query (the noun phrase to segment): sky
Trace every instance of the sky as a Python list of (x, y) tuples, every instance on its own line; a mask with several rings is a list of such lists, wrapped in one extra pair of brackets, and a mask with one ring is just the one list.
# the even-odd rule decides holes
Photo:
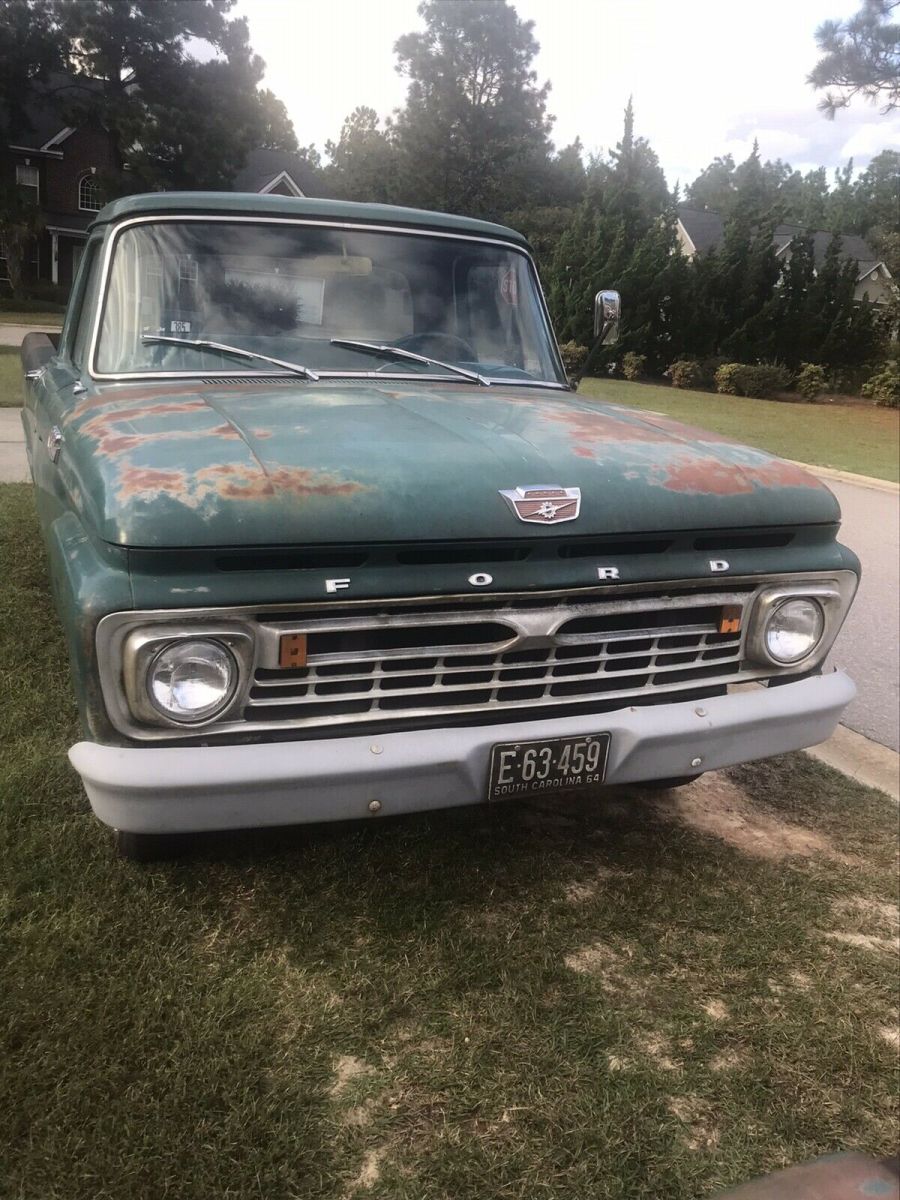
[[(859, 0), (514, 0), (519, 17), (533, 21), (540, 50), (534, 64), (540, 82), (552, 82), (548, 111), (556, 117), (552, 137), (558, 149), (580, 136), (587, 152), (606, 152), (621, 135), (623, 109), (633, 95), (637, 133), (647, 138), (659, 157), (670, 185), (689, 183), (715, 156), (730, 152), (740, 162), (758, 138), (763, 159), (779, 157), (804, 171), (824, 164), (831, 173), (851, 156), (859, 169), (883, 148), (900, 148), (900, 111), (886, 116), (860, 98), (830, 122), (815, 108), (819, 96), (804, 81), (818, 56), (813, 32), (824, 19), (846, 17), (859, 7)], [(284, 101), (302, 146), (313, 142), (322, 153), (326, 140), (337, 139), (344, 117), (362, 103), (384, 116), (404, 102), (406, 82), (395, 70), (394, 43), (399, 34), (424, 27), (413, 0), (240, 0), (233, 11), (248, 18), (252, 45), (268, 64), (264, 83)]]

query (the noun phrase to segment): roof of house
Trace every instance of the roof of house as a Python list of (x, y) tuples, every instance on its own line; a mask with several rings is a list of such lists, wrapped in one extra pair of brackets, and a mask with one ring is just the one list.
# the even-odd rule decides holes
[(679, 207), (677, 211), (678, 218), (692, 242), (697, 252), (701, 254), (721, 243), (724, 231), (724, 220), (718, 212), (709, 210), (697, 210), (684, 207)]
[[(677, 215), (684, 229), (698, 253), (703, 253), (719, 245), (724, 235), (724, 219), (720, 213), (710, 210), (698, 210), (680, 206)], [(820, 268), (825, 260), (828, 249), (834, 235), (828, 230), (808, 230), (800, 224), (782, 223), (775, 227), (773, 237), (776, 253), (782, 252), (794, 238), (811, 232), (813, 240), (813, 254), (815, 265)], [(857, 235), (840, 235), (840, 257), (857, 261), (860, 276), (867, 274), (881, 261), (864, 239)]]
[(525, 247), (529, 244), (522, 234), (501, 225), (456, 215), (393, 206), (326, 199), (297, 198), (276, 194), (186, 191), (149, 193), (124, 197), (107, 204), (97, 215), (93, 224), (98, 225), (133, 217), (198, 213), (227, 216), (253, 214), (265, 217), (294, 217), (362, 225), (421, 228), (495, 239)]
[(313, 172), (305, 161), (296, 155), (283, 151), (259, 148), (251, 151), (248, 155), (244, 166), (234, 178), (233, 191), (259, 193), (282, 174), (287, 174), (305, 196), (315, 192), (315, 178)]
[(25, 122), (10, 132), (9, 143), (38, 151), (44, 149), (68, 127), (65, 114), (67, 107), (77, 100), (87, 92), (97, 92), (102, 86), (102, 81), (83, 76), (55, 73), (43, 81), (36, 81), (33, 86), (33, 93), (23, 107)]

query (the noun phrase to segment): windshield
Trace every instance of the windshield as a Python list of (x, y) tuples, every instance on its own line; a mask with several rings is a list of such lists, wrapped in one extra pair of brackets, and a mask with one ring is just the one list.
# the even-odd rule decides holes
[[(173, 342), (218, 342), (273, 357), (328, 375), (451, 376), (448, 365), (471, 370), (488, 381), (563, 383), (529, 256), (508, 246), (458, 238), (269, 222), (203, 221), (148, 222), (124, 229), (116, 238), (94, 366), (99, 375), (159, 372), (229, 374), (260, 371), (208, 347)], [(390, 346), (408, 352), (408, 357), (390, 353)], [(153, 337), (172, 338), (173, 343), (155, 342)]]

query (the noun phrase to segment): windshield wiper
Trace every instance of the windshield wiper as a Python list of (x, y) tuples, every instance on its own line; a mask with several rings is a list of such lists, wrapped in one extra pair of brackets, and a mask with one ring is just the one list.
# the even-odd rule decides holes
[(477, 372), (449, 363), (402, 349), (388, 344), (376, 344), (352, 340), (331, 338), (330, 341), (332, 345), (354, 349), (370, 353), (403, 360), (409, 360), (423, 364), (438, 367), (484, 386), (490, 386), (491, 380)]
[(318, 381), (319, 374), (303, 365), (282, 360), (257, 352), (251, 351), (238, 347), (207, 340), (196, 340), (169, 336), (144, 334), (140, 340), (145, 344), (169, 344), (216, 351), (245, 359), (263, 361), (312, 381)]

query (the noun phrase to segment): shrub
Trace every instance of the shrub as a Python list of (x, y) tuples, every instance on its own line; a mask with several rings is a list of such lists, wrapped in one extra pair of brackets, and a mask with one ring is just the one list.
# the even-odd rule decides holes
[(700, 365), (696, 360), (684, 359), (673, 362), (667, 371), (673, 388), (696, 388), (700, 386), (702, 381), (702, 374)]
[(889, 408), (900, 408), (900, 361), (895, 360), (886, 362), (880, 371), (873, 375), (862, 387), (862, 394), (866, 397), (874, 400), (876, 405)]
[(624, 355), (622, 365), (622, 372), (626, 380), (636, 381), (643, 377), (645, 372), (646, 360), (646, 356), (635, 352), (629, 352)]
[(793, 382), (793, 377), (786, 367), (773, 366), (765, 362), (760, 362), (756, 365), (744, 368), (744, 395), (758, 397), (771, 396), (777, 391), (785, 391)]
[(791, 373), (785, 367), (769, 364), (753, 364), (727, 363), (718, 368), (715, 375), (716, 388), (719, 393), (757, 398), (764, 398), (789, 387), (792, 381)]
[(588, 348), (573, 341), (562, 344), (559, 347), (565, 369), (570, 374), (578, 371), (582, 366), (587, 358)]
[(821, 365), (810, 363), (802, 363), (795, 380), (795, 386), (797, 391), (808, 400), (812, 401), (826, 389), (827, 383), (825, 370)]
[(729, 360), (723, 356), (714, 356), (700, 360), (699, 364), (701, 376), (701, 386), (707, 388), (711, 389), (715, 387), (715, 379), (716, 373), (720, 366), (726, 364)]
[(714, 379), (717, 393), (735, 395), (741, 394), (739, 390), (739, 380), (741, 373), (744, 369), (743, 365), (739, 363), (724, 363), (715, 372)]

